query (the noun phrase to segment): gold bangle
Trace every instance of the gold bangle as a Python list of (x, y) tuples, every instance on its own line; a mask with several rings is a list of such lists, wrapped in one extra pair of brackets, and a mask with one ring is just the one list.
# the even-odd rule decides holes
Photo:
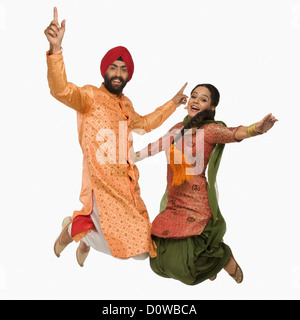
[(251, 126), (248, 126), (247, 130), (248, 136), (252, 136), (250, 129), (251, 129)]
[(248, 125), (247, 132), (249, 136), (254, 136), (264, 134), (260, 132), (257, 132), (255, 129), (255, 125), (258, 123), (255, 123), (253, 124), (249, 126)]
[(254, 128), (255, 124), (251, 124), (253, 125), (248, 126), (247, 131), (249, 136), (254, 136), (255, 135), (254, 130)]

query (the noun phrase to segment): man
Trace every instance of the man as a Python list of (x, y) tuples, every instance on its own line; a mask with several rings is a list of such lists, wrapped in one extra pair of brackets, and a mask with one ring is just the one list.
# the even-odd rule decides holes
[(131, 102), (122, 92), (127, 83), (131, 79), (134, 69), (134, 63), (128, 50), (123, 47), (117, 47), (109, 50), (102, 60), (100, 68), (104, 81), (100, 88), (89, 85), (79, 87), (67, 81), (61, 48), (66, 22), (58, 23), (57, 9), (54, 7), (54, 19), (46, 29), (45, 34), (50, 44), (50, 49), (47, 53), (48, 75), (48, 81), (51, 93), (56, 99), (77, 111), (79, 140), (83, 153), (83, 166), (82, 185), (80, 200), (83, 204), (83, 209), (73, 212), (73, 218), (68, 217), (63, 220), (63, 228), (54, 246), (55, 254), (59, 257), (64, 248), (74, 240), (80, 242), (76, 254), (78, 263), (82, 266), (88, 254), (90, 246), (99, 251), (107, 253), (120, 258), (146, 258), (148, 254), (152, 257), (156, 257), (156, 248), (151, 238), (151, 225), (145, 205), (140, 196), (138, 181), (139, 173), (130, 156), (132, 148), (132, 142), (130, 138), (130, 131), (136, 129), (148, 132), (162, 124), (175, 110), (180, 105), (186, 102), (187, 96), (182, 93), (187, 84), (176, 94), (174, 98), (147, 116), (141, 116), (135, 112)]

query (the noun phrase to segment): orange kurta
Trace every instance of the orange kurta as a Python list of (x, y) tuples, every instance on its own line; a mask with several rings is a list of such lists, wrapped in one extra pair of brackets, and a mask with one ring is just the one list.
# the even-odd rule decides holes
[[(140, 189), (138, 184), (139, 174), (138, 169), (132, 161), (130, 156), (132, 148), (131, 130), (142, 129), (147, 132), (161, 125), (176, 109), (175, 103), (171, 100), (148, 115), (142, 116), (135, 112), (131, 102), (126, 96), (118, 97), (107, 90), (102, 83), (100, 88), (90, 85), (79, 87), (67, 81), (62, 54), (54, 55), (47, 54), (48, 74), (48, 80), (51, 93), (56, 99), (77, 111), (79, 141), (83, 152), (83, 162), (82, 185), (80, 200), (83, 204), (83, 208), (79, 211), (74, 211), (73, 219), (80, 215), (89, 215), (92, 211), (93, 206), (92, 193), (94, 193), (102, 229), (113, 256), (123, 258), (128, 258), (146, 252), (152, 257), (156, 257), (156, 247), (151, 238), (151, 226), (146, 207), (140, 196)], [(74, 236), (75, 241), (79, 241), (87, 233), (81, 233)]]

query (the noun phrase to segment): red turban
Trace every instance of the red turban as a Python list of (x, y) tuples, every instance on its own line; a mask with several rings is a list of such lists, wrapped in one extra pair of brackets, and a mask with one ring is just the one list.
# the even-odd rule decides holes
[(118, 47), (113, 48), (106, 53), (101, 62), (100, 69), (103, 79), (105, 76), (105, 74), (109, 66), (116, 60), (121, 57), (126, 65), (128, 73), (128, 82), (131, 79), (134, 71), (134, 64), (130, 53), (126, 48), (122, 46), (118, 46)]

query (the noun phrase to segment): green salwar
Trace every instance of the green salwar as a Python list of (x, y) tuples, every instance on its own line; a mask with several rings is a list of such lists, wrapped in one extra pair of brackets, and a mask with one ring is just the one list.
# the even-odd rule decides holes
[(209, 223), (201, 235), (180, 239), (153, 237), (154, 240), (157, 246), (157, 258), (150, 258), (150, 266), (153, 271), (160, 276), (167, 278), (172, 278), (180, 281), (188, 285), (196, 285), (214, 276), (224, 268), (232, 255), (230, 247), (223, 242), (221, 242), (217, 245), (209, 246), (209, 236), (211, 223)]

